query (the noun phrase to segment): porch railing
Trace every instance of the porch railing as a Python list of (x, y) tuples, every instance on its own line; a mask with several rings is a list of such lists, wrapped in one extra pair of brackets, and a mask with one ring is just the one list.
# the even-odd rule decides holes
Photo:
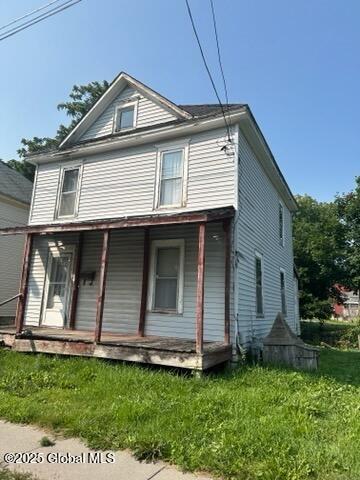
[(21, 295), (22, 297), (22, 293), (18, 293), (18, 294), (1, 302), (0, 303), (0, 307), (4, 306), (5, 304), (9, 303), (14, 300), (20, 297)]

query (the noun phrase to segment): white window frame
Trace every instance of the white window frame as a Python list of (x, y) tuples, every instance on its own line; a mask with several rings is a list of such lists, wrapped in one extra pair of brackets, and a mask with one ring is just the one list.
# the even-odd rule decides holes
[[(287, 288), (286, 273), (285, 269), (281, 268), (280, 268), (279, 272), (280, 272), (279, 276), (280, 288), (280, 297), (281, 313), (285, 316), (283, 317), (287, 317), (288, 311), (287, 299), (286, 292)], [(282, 298), (281, 279), (281, 274), (283, 274), (284, 280), (284, 297), (285, 313), (283, 310)]]
[(279, 239), (279, 242), (281, 246), (284, 246), (285, 242), (285, 213), (284, 204), (280, 201), (279, 200), (278, 209), (278, 231), (280, 235), (280, 210), (281, 208), (282, 216), (281, 235)]
[[(184, 301), (183, 297), (184, 293), (184, 267), (185, 247), (185, 243), (184, 239), (171, 239), (169, 240), (153, 240), (151, 243), (150, 258), (149, 281), (149, 290), (148, 303), (147, 307), (150, 312), (173, 314), (183, 314), (183, 305)], [(177, 302), (177, 306), (175, 310), (156, 309), (154, 306), (155, 301), (156, 275), (157, 252), (159, 248), (166, 248), (171, 247), (179, 248), (179, 266), (178, 283)]]
[[(113, 124), (113, 134), (131, 130), (135, 129), (137, 125), (138, 107), (139, 100), (138, 98), (134, 100), (126, 100), (120, 103), (115, 106), (115, 110)], [(122, 110), (129, 108), (130, 107), (134, 107), (133, 123), (132, 127), (123, 128), (121, 129), (117, 129), (117, 122), (119, 114)]]
[[(259, 318), (264, 318), (265, 314), (264, 295), (264, 266), (263, 255), (256, 251), (255, 250), (254, 267), (255, 291), (255, 309), (256, 317)], [(261, 291), (262, 309), (262, 313), (258, 313), (257, 296), (257, 279), (256, 264), (256, 260), (260, 260), (261, 266)]]
[[(157, 153), (156, 174), (155, 190), (154, 201), (154, 210), (166, 210), (170, 209), (175, 208), (185, 207), (187, 202), (187, 194), (188, 172), (189, 143), (189, 140), (184, 140), (184, 141), (177, 143), (166, 144), (158, 145)], [(182, 193), (180, 202), (175, 204), (164, 205), (160, 205), (161, 193), (161, 181), (162, 163), (163, 155), (167, 153), (175, 152), (182, 151), (183, 155), (183, 170)]]
[[(56, 206), (55, 210), (54, 219), (72, 219), (78, 216), (79, 205), (81, 186), (82, 181), (83, 165), (82, 163), (77, 163), (75, 164), (71, 164), (61, 167), (60, 171), (57, 196)], [(65, 174), (67, 170), (78, 170), (79, 172), (78, 179), (76, 197), (75, 195), (74, 213), (71, 215), (60, 215), (60, 211), (63, 185)]]

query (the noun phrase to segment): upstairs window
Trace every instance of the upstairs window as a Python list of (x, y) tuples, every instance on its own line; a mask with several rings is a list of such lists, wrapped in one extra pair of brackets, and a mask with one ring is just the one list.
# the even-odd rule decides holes
[(282, 204), (280, 202), (279, 204), (279, 237), (280, 245), (283, 246), (284, 244), (284, 209)]
[(281, 269), (280, 272), (280, 282), (281, 302), (281, 310), (283, 315), (286, 316), (287, 314), (286, 295), (286, 288), (285, 275), (285, 271)]
[(256, 315), (260, 317), (264, 315), (263, 294), (263, 266), (262, 257), (260, 254), (256, 254), (255, 259), (255, 272), (256, 294)]
[(181, 313), (182, 309), (183, 297), (184, 241), (181, 239), (177, 240), (164, 240), (154, 241), (152, 245), (151, 264), (151, 278), (152, 286), (150, 290), (152, 294), (150, 301), (150, 310), (161, 312)]
[(58, 204), (58, 217), (71, 217), (75, 216), (77, 207), (78, 191), (79, 180), (80, 174), (80, 167), (76, 167), (74, 168), (69, 168), (63, 169), (61, 183), (60, 188), (60, 192)]
[(158, 207), (178, 207), (182, 205), (184, 200), (183, 196), (184, 176), (184, 149), (180, 149), (178, 150), (170, 150), (161, 152), (160, 157), (160, 173), (158, 199)]
[(137, 108), (137, 102), (130, 103), (126, 103), (121, 105), (117, 107), (115, 113), (114, 132), (118, 132), (130, 129), (135, 128), (136, 124)]

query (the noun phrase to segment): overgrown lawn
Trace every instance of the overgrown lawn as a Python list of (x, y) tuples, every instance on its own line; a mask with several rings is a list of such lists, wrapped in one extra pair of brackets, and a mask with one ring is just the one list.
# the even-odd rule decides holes
[(360, 478), (360, 353), (355, 351), (328, 350), (321, 351), (321, 371), (313, 374), (258, 366), (246, 366), (230, 371), (198, 379), (163, 370), (90, 359), (54, 357), (41, 355), (22, 354), (4, 350), (0, 350), (0, 417), (15, 422), (32, 423), (52, 428), (71, 436), (82, 437), (89, 446), (99, 449), (117, 449), (130, 448), (138, 458), (150, 460), (160, 458), (174, 463), (187, 470), (205, 470), (223, 477), (244, 480), (301, 480), (305, 479), (354, 480)]

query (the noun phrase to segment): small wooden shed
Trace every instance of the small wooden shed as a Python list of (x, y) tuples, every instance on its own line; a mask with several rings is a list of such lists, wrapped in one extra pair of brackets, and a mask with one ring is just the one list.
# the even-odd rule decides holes
[(286, 364), (298, 369), (307, 370), (315, 370), (318, 368), (319, 354), (319, 348), (305, 344), (290, 328), (282, 314), (278, 313), (271, 330), (263, 341), (263, 359), (264, 363), (277, 364)]

